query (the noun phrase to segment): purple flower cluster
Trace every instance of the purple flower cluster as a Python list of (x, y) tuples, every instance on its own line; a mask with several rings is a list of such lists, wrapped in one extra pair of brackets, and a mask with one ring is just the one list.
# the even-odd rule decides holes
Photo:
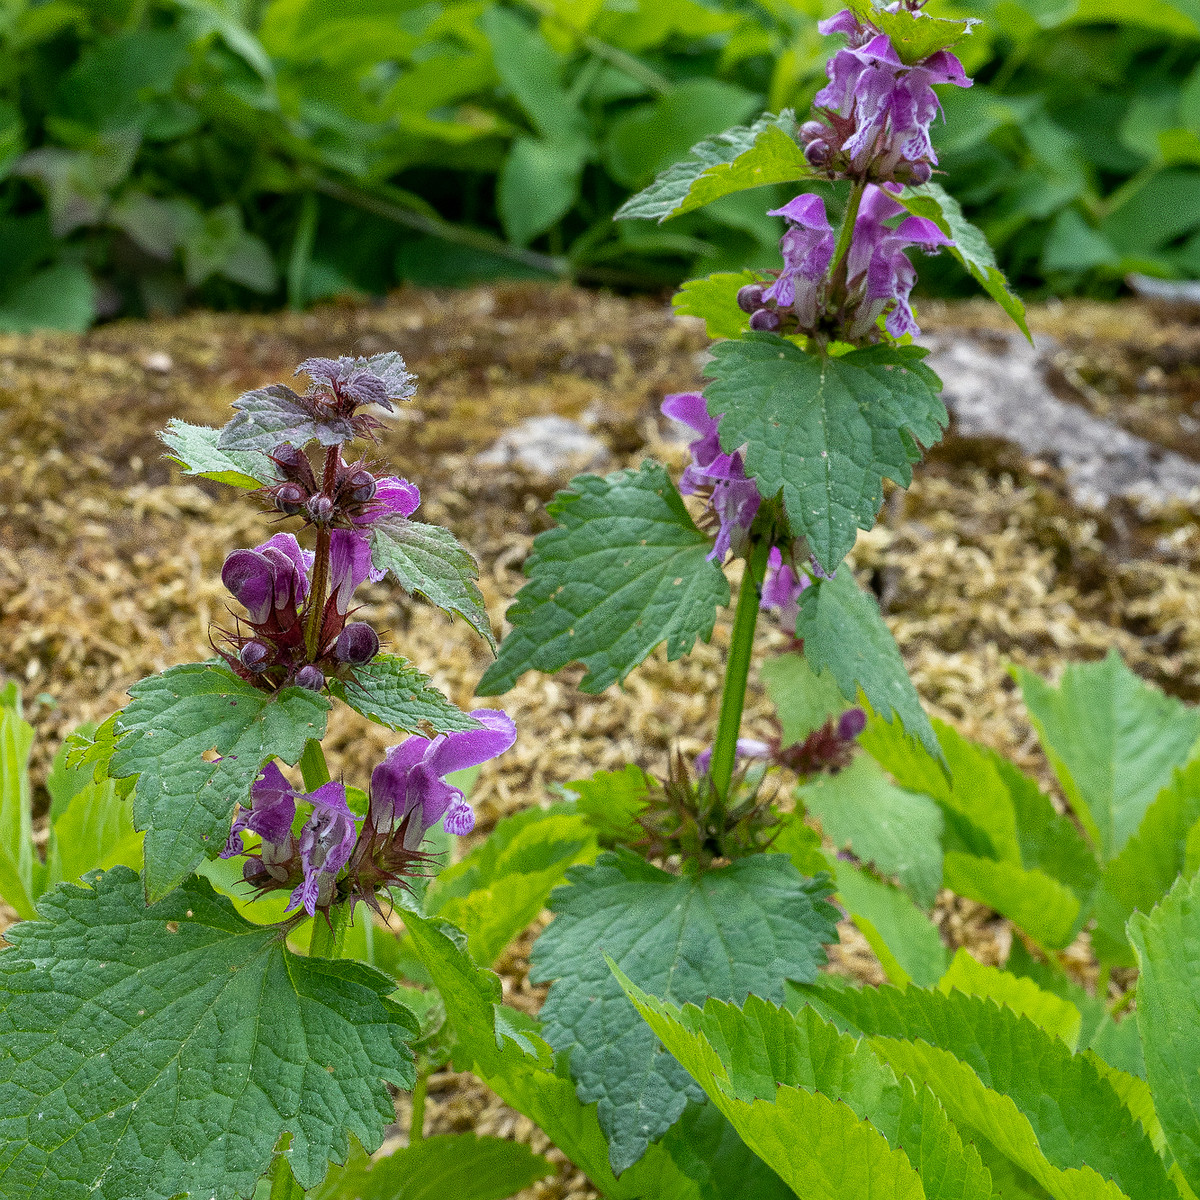
[(765, 610), (777, 609), (784, 628), (794, 632), (799, 612), (800, 595), (810, 584), (808, 577), (798, 572), (792, 564), (784, 562), (781, 550), (773, 546), (769, 555), (767, 569), (761, 592), (760, 607)]
[[(374, 905), (376, 889), (403, 882), (404, 872), (425, 857), (419, 850), (427, 832), (440, 821), (448, 832), (462, 836), (474, 827), (474, 814), (459, 790), (446, 782), (445, 775), (495, 758), (512, 746), (517, 732), (509, 716), (498, 710), (482, 709), (471, 713), (482, 728), (427, 738), (415, 735), (390, 750), (372, 773), (368, 812), (361, 825), (347, 804), (345, 786), (333, 781), (308, 794), (295, 791), (272, 760), (251, 788), (250, 807), (237, 813), (221, 858), (245, 855), (244, 879), (261, 890), (291, 889), (287, 910), (324, 911), (340, 896)], [(297, 801), (313, 806), (298, 832), (294, 832)], [(260, 845), (246, 850), (241, 833), (257, 834)]]
[[(852, 758), (857, 738), (866, 726), (866, 714), (861, 708), (854, 707), (827, 721), (803, 740), (785, 748), (778, 737), (766, 741), (748, 738), (737, 738), (735, 759), (764, 761), (769, 764), (786, 766), (802, 776), (818, 773), (835, 773), (847, 766)], [(696, 776), (704, 776), (709, 772), (713, 750), (708, 747), (695, 756), (693, 767)]]
[(755, 481), (746, 477), (742, 456), (738, 450), (728, 455), (721, 450), (718, 434), (719, 419), (709, 416), (703, 397), (698, 392), (667, 395), (661, 405), (662, 414), (692, 428), (699, 436), (688, 445), (693, 459), (680, 478), (680, 491), (684, 494), (709, 495), (710, 512), (717, 525), (715, 544), (708, 557), (722, 562), (728, 552), (740, 553), (761, 502)]

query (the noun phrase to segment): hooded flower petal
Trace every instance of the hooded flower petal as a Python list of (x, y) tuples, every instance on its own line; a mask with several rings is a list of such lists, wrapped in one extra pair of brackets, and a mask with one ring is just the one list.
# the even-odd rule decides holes
[[(772, 747), (767, 743), (756, 739), (738, 738), (736, 744), (735, 759), (749, 758), (754, 759), (770, 759), (772, 752)], [(699, 776), (707, 774), (710, 768), (713, 751), (713, 747), (708, 747), (695, 756), (693, 765), (695, 773)]]
[(240, 549), (232, 552), (224, 562), (221, 575), (223, 584), (247, 610), (251, 623), (258, 624), (266, 622), (274, 605), (274, 568), (269, 559), (254, 550)]
[(383, 573), (375, 576), (371, 560), (370, 545), (365, 535), (347, 529), (333, 529), (330, 535), (330, 568), (329, 589), (340, 615), (344, 616), (348, 611), (355, 589), (368, 578), (377, 581)]
[(234, 819), (229, 838), (219, 857), (228, 858), (244, 851), (239, 832), (246, 830), (258, 834), (262, 841), (262, 858), (267, 868), (281, 857), (288, 857), (291, 847), (291, 829), (295, 813), (295, 792), (273, 759), (264, 767), (260, 778), (252, 784), (250, 795), (251, 808), (240, 809)]
[(266, 553), (269, 548), (282, 553), (293, 565), (297, 581), (297, 600), (302, 603), (309, 593), (309, 576), (315, 560), (314, 552), (302, 549), (295, 536), (290, 533), (278, 533), (256, 548), (257, 552)]
[(760, 608), (765, 609), (779, 609), (780, 619), (786, 629), (794, 630), (798, 616), (800, 596), (810, 583), (807, 577), (798, 574), (792, 565), (783, 562), (782, 553), (778, 547), (773, 547), (770, 552), (766, 574), (761, 593)]
[(814, 194), (801, 194), (781, 208), (769, 211), (769, 215), (778, 215), (787, 218), (788, 226), (779, 243), (785, 266), (777, 281), (764, 291), (762, 300), (775, 302), (779, 307), (792, 309), (802, 328), (811, 328), (816, 321), (818, 288), (832, 260), (836, 239), (827, 217), (823, 200)]
[(337, 874), (348, 862), (357, 839), (355, 819), (346, 802), (344, 785), (331, 782), (300, 798), (313, 804), (313, 812), (300, 833), (299, 848), (303, 880), (293, 891), (286, 912), (301, 906), (312, 916), (318, 906), (327, 905), (332, 896)]

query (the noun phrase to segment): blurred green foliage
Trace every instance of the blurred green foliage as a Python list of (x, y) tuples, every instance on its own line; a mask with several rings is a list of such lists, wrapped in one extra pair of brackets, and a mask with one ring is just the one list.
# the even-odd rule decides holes
[[(627, 288), (662, 288), (693, 274), (775, 264), (781, 223), (764, 212), (787, 197), (771, 187), (734, 196), (662, 225), (610, 220), (619, 204), (700, 139), (770, 109), (807, 108), (834, 43), (816, 32), (816, 20), (838, 7), (829, 0), (241, 0), (0, 0), (0, 329), (85, 328), (99, 316), (174, 311), (192, 302), (218, 307), (298, 306), (342, 293), (382, 293), (399, 282), (456, 283), (504, 275), (569, 276)], [(1200, 276), (1200, 0), (932, 0), (931, 11), (985, 18), (961, 49), (974, 89), (943, 89), (946, 121), (936, 135), (948, 186), (990, 237), (1009, 276), (1025, 293), (1114, 293), (1129, 269), (1165, 276)], [(973, 289), (957, 267), (944, 257), (921, 264), (926, 286), (947, 294)]]

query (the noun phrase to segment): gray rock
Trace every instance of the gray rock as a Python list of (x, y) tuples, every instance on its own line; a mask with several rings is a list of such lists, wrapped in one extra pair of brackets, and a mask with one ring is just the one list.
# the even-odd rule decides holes
[(1200, 464), (1139, 437), (1054, 395), (1045, 380), (1046, 355), (1054, 346), (1048, 338), (1032, 346), (1017, 334), (1007, 338), (988, 333), (986, 341), (963, 331), (948, 331), (920, 339), (931, 351), (926, 363), (944, 380), (943, 398), (955, 419), (957, 431), (964, 436), (996, 436), (1015, 443), (1027, 457), (1043, 458), (1064, 469), (1076, 501), (1085, 507), (1102, 508), (1113, 495), (1160, 504), (1171, 499), (1200, 500)]
[(556, 477), (602, 467), (610, 457), (607, 445), (580, 422), (556, 415), (528, 418), (502, 434), (490, 448), (477, 455), (475, 461), (480, 465), (520, 466), (531, 472)]

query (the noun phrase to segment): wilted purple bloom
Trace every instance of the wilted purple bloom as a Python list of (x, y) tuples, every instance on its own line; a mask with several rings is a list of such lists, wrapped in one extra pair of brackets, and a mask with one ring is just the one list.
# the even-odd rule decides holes
[(754, 480), (746, 477), (740, 450), (728, 455), (722, 452), (717, 432), (720, 419), (709, 416), (703, 397), (698, 392), (667, 395), (660, 408), (664, 415), (688, 425), (700, 435), (688, 445), (693, 461), (682, 474), (679, 486), (682, 494), (691, 494), (711, 487), (711, 504), (719, 523), (715, 544), (707, 558), (722, 561), (728, 551), (740, 551), (762, 500)]
[(291, 857), (294, 848), (291, 829), (295, 813), (295, 799), (297, 794), (272, 759), (263, 770), (259, 779), (252, 784), (250, 795), (251, 808), (239, 810), (233, 821), (229, 837), (220, 857), (225, 859), (244, 852), (240, 834), (244, 829), (259, 835), (262, 841), (261, 856), (264, 868), (277, 879), (285, 879), (287, 872), (279, 865)]
[(781, 308), (791, 308), (801, 328), (810, 329), (816, 322), (818, 289), (833, 256), (836, 239), (827, 217), (823, 200), (814, 194), (801, 194), (781, 208), (769, 211), (769, 215), (784, 216), (789, 224), (780, 242), (785, 268), (773, 285), (763, 293), (763, 300), (773, 300)]
[(410, 816), (403, 844), (409, 850), (417, 850), (428, 830), (440, 820), (449, 834), (464, 835), (474, 827), (474, 814), (460, 790), (446, 783), (445, 775), (488, 761), (512, 747), (517, 734), (512, 720), (502, 710), (480, 709), (470, 713), (484, 728), (439, 735), (432, 740), (416, 735), (391, 748), (372, 774), (370, 800), (373, 824), (380, 830), (388, 829)]
[(392, 352), (365, 358), (310, 358), (301, 363), (295, 374), (307, 373), (313, 380), (325, 384), (339, 397), (343, 397), (357, 404), (375, 403), (389, 410), (393, 409), (392, 400), (409, 400), (415, 391), (415, 378), (408, 372), (403, 359), (399, 354)]
[[(770, 744), (756, 739), (744, 738), (738, 738), (736, 743), (735, 760), (744, 758), (761, 760), (768, 759), (772, 756), (772, 748)], [(706, 775), (710, 770), (713, 747), (708, 747), (695, 756), (693, 766), (697, 776)]]
[(313, 563), (313, 554), (302, 550), (293, 534), (279, 533), (253, 550), (239, 549), (227, 556), (222, 569), (222, 582), (247, 610), (251, 623), (258, 625), (268, 621), (273, 610), (289, 609), (294, 612), (307, 596), (309, 588), (308, 573)]
[(303, 906), (310, 916), (314, 915), (317, 907), (328, 905), (338, 873), (348, 862), (357, 838), (355, 819), (346, 802), (344, 785), (333, 781), (300, 798), (313, 803), (313, 812), (301, 830), (298, 841), (303, 880), (292, 892), (286, 911)]
[(783, 562), (782, 553), (778, 547), (773, 547), (770, 552), (759, 605), (763, 609), (778, 608), (781, 621), (786, 629), (794, 631), (798, 616), (800, 595), (810, 584), (808, 577), (797, 573), (792, 565)]
[[(343, 615), (348, 611), (354, 591), (363, 581), (379, 582), (387, 572), (372, 565), (369, 540), (366, 534), (349, 529), (334, 529), (331, 533), (330, 594), (334, 596), (339, 614)], [(420, 504), (419, 488), (407, 481), (394, 476), (378, 479), (370, 508), (366, 513), (353, 519), (356, 525), (362, 526), (394, 513), (408, 519)]]
[(848, 333), (850, 341), (862, 337), (875, 323), (880, 314), (892, 304), (885, 323), (888, 332), (895, 336), (919, 333), (908, 297), (916, 280), (916, 272), (903, 250), (914, 245), (929, 251), (953, 244), (932, 220), (909, 215), (893, 229), (887, 228), (886, 221), (905, 212), (904, 208), (881, 188), (869, 184), (865, 190), (847, 260), (847, 279), (852, 293), (861, 292), (861, 301)]

